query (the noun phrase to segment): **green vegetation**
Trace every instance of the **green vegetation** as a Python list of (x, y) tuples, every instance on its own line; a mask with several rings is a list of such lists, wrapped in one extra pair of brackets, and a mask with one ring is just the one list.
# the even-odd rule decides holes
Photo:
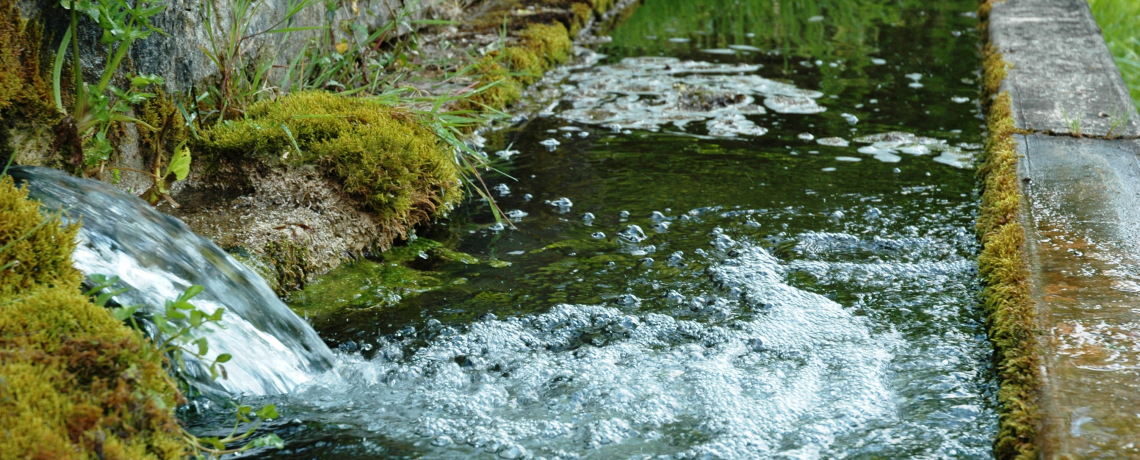
[(569, 32), (562, 23), (556, 22), (552, 24), (532, 24), (520, 33), (516, 44), (505, 47), (501, 50), (491, 53), (476, 65), (476, 72), (482, 75), (479, 81), (480, 89), (471, 94), (460, 106), (474, 110), (484, 109), (501, 110), (519, 98), (523, 87), (538, 80), (544, 72), (568, 59), (572, 46)]
[[(998, 435), (994, 445), (994, 454), (997, 459), (1034, 459), (1038, 456), (1037, 437), (1040, 420), (1038, 397), (1040, 386), (1039, 364), (1040, 354), (1033, 331), (1036, 323), (1036, 310), (1029, 293), (1029, 275), (1025, 252), (1025, 232), (1020, 220), (1022, 196), (1017, 175), (1017, 157), (1014, 135), (1017, 131), (1012, 118), (1010, 94), (997, 92), (1009, 66), (991, 45), (984, 48), (984, 89), (990, 101), (987, 118), (988, 136), (985, 147), (985, 157), (977, 173), (982, 187), (982, 203), (976, 228), (982, 249), (978, 259), (979, 272), (983, 282), (982, 298), (987, 317), (988, 335), (995, 348), (995, 365), (1000, 383), (998, 398), (1000, 405)], [(985, 3), (980, 11), (987, 12), (989, 4)]]
[(114, 459), (168, 459), (182, 457), (187, 453), (172, 409), (183, 400), (164, 370), (164, 358), (138, 331), (132, 330), (80, 292), (81, 274), (71, 266), (71, 257), (77, 225), (63, 226), (59, 214), (42, 215), (36, 202), (27, 200), (27, 191), (16, 188), (10, 176), (0, 177), (0, 268), (0, 362), (0, 439), (5, 458)]
[[(716, 0), (701, 2), (665, 0), (635, 15), (614, 32), (614, 42), (626, 47), (637, 47), (644, 50), (646, 55), (654, 55), (659, 47), (676, 46), (665, 40), (671, 37), (689, 38), (699, 48), (723, 48), (730, 44), (749, 44), (766, 50), (778, 50), (785, 54), (826, 59), (843, 58), (865, 60), (874, 55), (880, 25), (902, 23), (906, 6), (900, 8), (897, 1), (879, 0), (856, 2), (837, 0), (797, 0), (773, 2), (743, 2), (732, 0)], [(901, 2), (912, 7), (922, 5), (917, 2)]]
[(1135, 103), (1140, 108), (1140, 23), (1136, 22), (1140, 15), (1140, 3), (1132, 0), (1089, 0), (1090, 5), (1093, 15), (1100, 27), (1110, 51), (1113, 56)]
[(344, 192), (359, 199), (382, 219), (407, 228), (416, 223), (425, 222), (439, 210), (448, 206), (460, 197), (459, 172), (452, 153), (423, 122), (420, 115), (377, 99), (344, 97), (325, 92), (307, 91), (287, 95), (275, 101), (261, 101), (250, 107), (244, 119), (222, 124), (209, 131), (201, 140), (200, 149), (213, 161), (236, 159), (252, 154), (269, 165), (280, 164), (292, 165), (319, 164), (342, 182)]

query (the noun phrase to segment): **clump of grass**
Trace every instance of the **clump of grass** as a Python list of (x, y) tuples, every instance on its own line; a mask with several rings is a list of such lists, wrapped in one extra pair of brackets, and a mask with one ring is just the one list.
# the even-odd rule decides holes
[(428, 220), (461, 196), (459, 167), (451, 150), (418, 114), (374, 98), (346, 97), (319, 91), (305, 91), (287, 95), (276, 100), (264, 100), (250, 106), (244, 118), (221, 124), (204, 133), (199, 147), (211, 161), (233, 161), (253, 156), (271, 165), (281, 164), (295, 166), (310, 164), (319, 165), (342, 184), (344, 192), (359, 199), (382, 219), (405, 228)]
[(1089, 0), (1090, 5), (1093, 15), (1100, 27), (1110, 51), (1114, 58), (1128, 88), (1134, 103), (1140, 108), (1140, 24), (1136, 20), (1140, 15), (1140, 3), (1133, 0)]
[(1029, 272), (1025, 254), (1025, 231), (1020, 220), (1022, 198), (1017, 173), (1017, 158), (1014, 135), (1017, 131), (1012, 118), (1010, 94), (1005, 92), (995, 95), (990, 90), (1000, 88), (1007, 64), (991, 46), (985, 50), (985, 87), (988, 95), (994, 95), (987, 116), (988, 135), (985, 148), (985, 158), (977, 171), (982, 190), (982, 203), (976, 228), (982, 249), (978, 258), (979, 272), (983, 282), (982, 298), (987, 318), (988, 335), (995, 348), (994, 360), (1000, 383), (998, 398), (1001, 407), (999, 413), (999, 432), (994, 444), (994, 456), (999, 459), (1032, 459), (1038, 457), (1037, 438), (1040, 422), (1038, 402), (1040, 387), (1039, 365), (1040, 353), (1033, 332), (1036, 322), (1036, 310), (1029, 293)]
[(10, 176), (0, 177), (0, 380), (0, 441), (5, 457), (74, 459), (93, 458), (171, 459), (184, 457), (187, 453), (172, 409), (182, 400), (163, 368), (163, 356), (136, 331), (126, 327), (103, 308), (95, 305), (80, 292), (81, 274), (71, 266), (71, 257), (77, 225), (63, 226), (59, 214), (44, 216), (36, 203), (27, 199), (27, 191), (16, 187)]

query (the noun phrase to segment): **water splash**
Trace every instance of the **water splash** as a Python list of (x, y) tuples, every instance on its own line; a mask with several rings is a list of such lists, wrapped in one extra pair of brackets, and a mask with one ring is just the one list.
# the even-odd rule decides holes
[(30, 197), (39, 201), (48, 209), (66, 208), (70, 219), (82, 219), (82, 225), (73, 259), (77, 268), (87, 275), (100, 274), (120, 277), (119, 287), (131, 287), (129, 291), (114, 298), (120, 304), (145, 306), (148, 312), (161, 312), (166, 300), (175, 298), (191, 285), (202, 285), (206, 290), (191, 301), (200, 309), (210, 314), (218, 308), (226, 308), (221, 327), (207, 333), (210, 360), (222, 353), (230, 353), (234, 358), (225, 365), (229, 379), (210, 380), (208, 372), (197, 363), (188, 363), (188, 372), (206, 392), (224, 391), (234, 394), (274, 394), (286, 392), (332, 366), (332, 354), (312, 328), (284, 305), (261, 277), (238, 262), (211, 242), (191, 232), (182, 222), (158, 212), (141, 200), (100, 182), (75, 178), (50, 168), (20, 167), (9, 170), (10, 175), (27, 184)]

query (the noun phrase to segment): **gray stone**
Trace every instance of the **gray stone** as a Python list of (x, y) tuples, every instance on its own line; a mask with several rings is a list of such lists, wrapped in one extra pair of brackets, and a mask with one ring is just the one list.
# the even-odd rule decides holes
[[(990, 41), (1011, 65), (1002, 89), (1010, 92), (1013, 102), (1013, 113), (1016, 127), (1041, 132), (1075, 134), (1066, 120), (1080, 120), (1080, 134), (1088, 136), (1140, 137), (1140, 118), (1120, 74), (1085, 0), (1007, 0), (994, 3), (989, 18)], [(1125, 117), (1127, 121), (1113, 130), (1111, 125)]]
[(1031, 296), (1037, 308), (1040, 325), (1039, 342), (1043, 348), (1043, 428), (1040, 441), (1043, 450), (1041, 458), (1104, 458), (1105, 453), (1120, 454), (1121, 459), (1136, 451), (1129, 445), (1140, 436), (1140, 427), (1134, 420), (1140, 409), (1140, 349), (1135, 346), (1140, 333), (1140, 203), (1140, 141), (1092, 139), (1039, 135), (1019, 136), (1019, 174), (1023, 180), (1026, 247), (1031, 277)]
[[(418, 19), (447, 12), (446, 4), (466, 5), (470, 0), (361, 0), (353, 2), (335, 2), (338, 7), (330, 13), (324, 1), (317, 1), (292, 18), (291, 22), (283, 23), (289, 4), (299, 0), (262, 0), (251, 17), (248, 30), (255, 33), (283, 27), (300, 27), (329, 26), (331, 15), (332, 30), (316, 30), (291, 33), (284, 42), (285, 34), (262, 34), (243, 42), (243, 58), (247, 63), (270, 58), (276, 65), (288, 66), (304, 45), (312, 39), (341, 41), (363, 41), (368, 33), (388, 23), (396, 12), (405, 7), (414, 12), (410, 19)], [(213, 48), (206, 25), (204, 5), (208, 2), (217, 7), (219, 20), (213, 20), (215, 37), (223, 36), (233, 22), (233, 0), (170, 0), (166, 9), (152, 19), (152, 24), (166, 34), (153, 33), (147, 38), (134, 43), (128, 55), (131, 61), (120, 66), (120, 77), (124, 72), (159, 75), (166, 79), (164, 90), (172, 94), (188, 91), (191, 87), (215, 80), (219, 71), (201, 50)], [(90, 83), (97, 81), (105, 66), (108, 54), (105, 46), (98, 44), (102, 30), (88, 18), (83, 17), (80, 24), (80, 53), (86, 80)], [(69, 23), (69, 13), (58, 6), (58, 1), (42, 1), (20, 0), (17, 5), (24, 17), (44, 22), (54, 50)], [(351, 25), (364, 27), (352, 32)], [(405, 33), (410, 31), (405, 25), (399, 32)], [(287, 69), (280, 68), (273, 71), (283, 72)]]

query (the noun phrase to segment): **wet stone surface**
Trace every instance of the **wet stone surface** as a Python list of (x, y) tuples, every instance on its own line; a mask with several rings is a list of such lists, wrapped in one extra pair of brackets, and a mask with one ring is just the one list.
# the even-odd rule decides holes
[(1047, 456), (1074, 458), (1135, 458), (1140, 452), (1135, 441), (1140, 432), (1136, 422), (1140, 391), (1140, 320), (1140, 283), (1138, 233), (1140, 226), (1140, 162), (1136, 160), (1140, 147), (1135, 141), (1112, 141), (1035, 136), (1021, 136), (1021, 175), (1030, 180), (1024, 185), (1029, 206), (1027, 236), (1034, 273), (1033, 294), (1041, 316), (1046, 363), (1044, 448)]

